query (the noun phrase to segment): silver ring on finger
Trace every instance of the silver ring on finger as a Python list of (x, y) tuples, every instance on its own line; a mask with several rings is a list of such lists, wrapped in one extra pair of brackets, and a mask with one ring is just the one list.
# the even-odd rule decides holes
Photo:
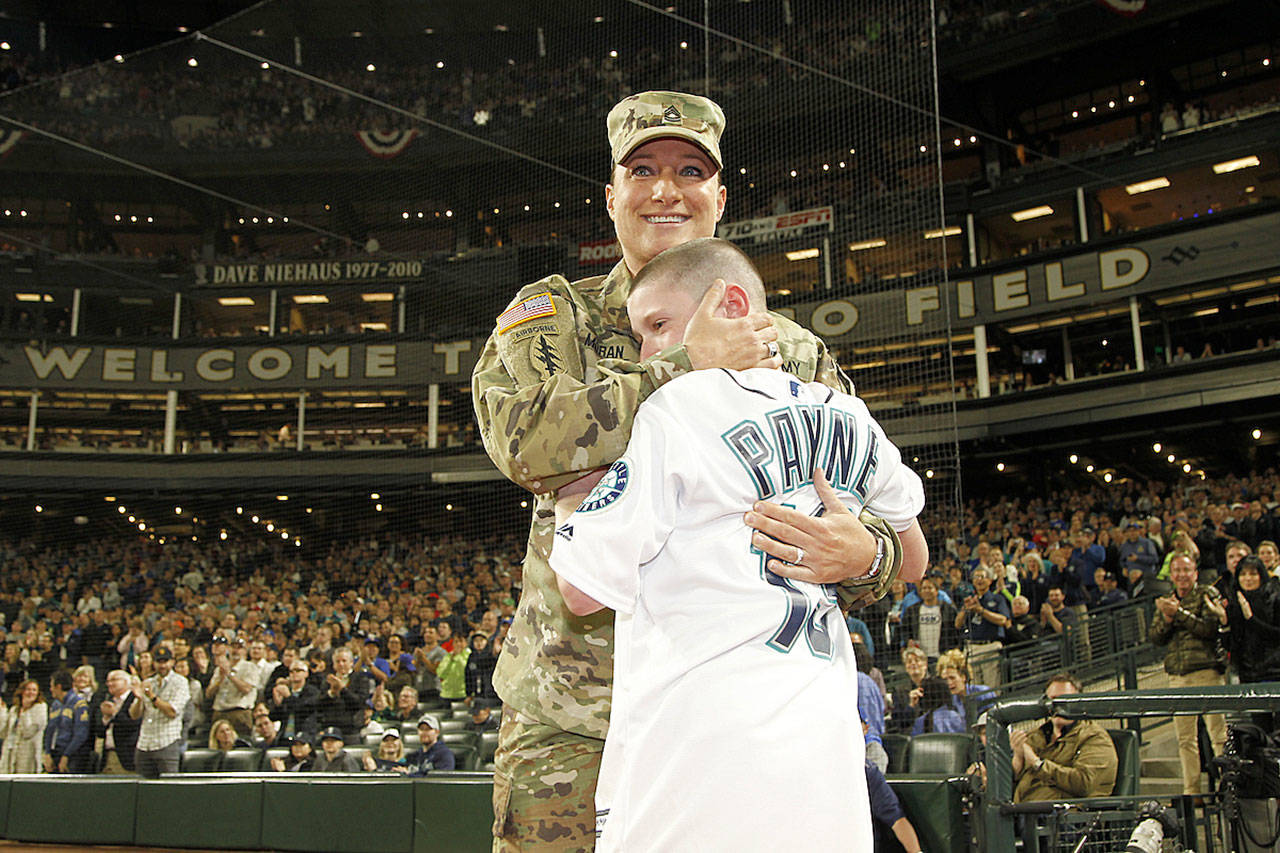
[(802, 547), (797, 546), (797, 555), (793, 563), (793, 564), (797, 565), (803, 562), (805, 553)]
[(767, 356), (771, 358), (778, 357), (780, 351), (776, 341), (770, 341), (766, 343)]

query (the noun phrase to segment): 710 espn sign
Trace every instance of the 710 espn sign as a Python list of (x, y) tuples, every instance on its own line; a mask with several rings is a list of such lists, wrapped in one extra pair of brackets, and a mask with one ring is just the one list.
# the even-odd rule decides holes
[(819, 208), (761, 218), (721, 224), (718, 229), (718, 237), (730, 240), (745, 240), (762, 241), (798, 235), (810, 229), (817, 228), (833, 229), (833, 207), (827, 206)]

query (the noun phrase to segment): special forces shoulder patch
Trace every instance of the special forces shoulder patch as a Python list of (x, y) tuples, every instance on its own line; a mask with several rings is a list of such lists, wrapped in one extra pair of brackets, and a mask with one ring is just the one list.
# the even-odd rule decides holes
[(497, 319), (497, 332), (501, 334), (516, 326), (533, 319), (556, 315), (556, 308), (549, 291), (526, 299), (502, 313)]
[(614, 463), (580, 505), (577, 512), (583, 513), (601, 510), (616, 502), (624, 493), (630, 480), (630, 473), (628, 463), (623, 459), (619, 459)]

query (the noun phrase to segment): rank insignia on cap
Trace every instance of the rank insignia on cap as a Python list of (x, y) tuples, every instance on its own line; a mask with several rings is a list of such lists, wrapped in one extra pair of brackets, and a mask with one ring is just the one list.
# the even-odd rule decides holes
[(668, 105), (663, 113), (663, 118), (665, 122), (679, 124), (682, 120), (681, 113), (675, 105)]
[(555, 315), (556, 309), (550, 293), (546, 292), (529, 298), (503, 312), (497, 319), (497, 330), (499, 334), (503, 333), (520, 324), (533, 319)]

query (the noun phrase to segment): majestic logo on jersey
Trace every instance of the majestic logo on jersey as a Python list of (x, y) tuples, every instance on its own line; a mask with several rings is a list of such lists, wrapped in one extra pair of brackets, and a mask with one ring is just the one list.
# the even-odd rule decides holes
[(555, 535), (562, 537), (567, 541), (571, 541), (573, 539), (574, 529), (573, 525), (569, 523), (566, 523), (555, 530)]
[(603, 509), (615, 502), (622, 496), (629, 482), (630, 476), (629, 468), (625, 460), (619, 459), (611, 467), (595, 487), (588, 495), (577, 511), (581, 513), (586, 512), (591, 512)]
[(540, 337), (538, 342), (533, 349), (533, 358), (542, 365), (547, 376), (550, 377), (561, 369), (560, 355), (555, 346), (545, 335)]

